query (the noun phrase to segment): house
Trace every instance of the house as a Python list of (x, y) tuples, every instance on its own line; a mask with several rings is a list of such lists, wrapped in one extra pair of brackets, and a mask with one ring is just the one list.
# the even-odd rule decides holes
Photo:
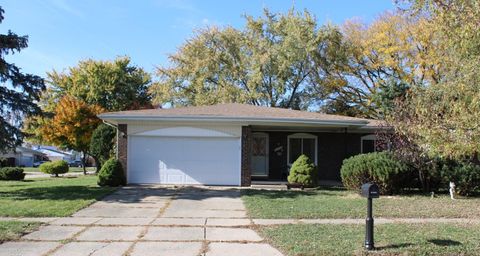
[(1, 162), (0, 166), (7, 166), (32, 167), (34, 162), (40, 161), (46, 158), (46, 155), (39, 151), (28, 148), (22, 146), (18, 146), (13, 152), (13, 150), (3, 154), (0, 154), (0, 162)]
[(340, 180), (339, 171), (343, 160), (348, 157), (366, 151), (372, 151), (375, 130), (381, 127), (380, 121), (335, 115), (268, 107), (239, 104), (220, 104), (211, 106), (187, 107), (167, 109), (151, 109), (102, 113), (99, 117), (118, 129), (118, 137), (117, 156), (125, 169), (128, 183), (232, 185), (249, 186), (252, 180), (286, 180), (290, 165), (302, 154), (309, 156), (318, 168), (319, 178), (326, 180)]
[(43, 153), (47, 156), (50, 161), (64, 160), (68, 162), (71, 161), (75, 160), (75, 158), (71, 153), (62, 151), (55, 147), (51, 146), (38, 146), (37, 150)]

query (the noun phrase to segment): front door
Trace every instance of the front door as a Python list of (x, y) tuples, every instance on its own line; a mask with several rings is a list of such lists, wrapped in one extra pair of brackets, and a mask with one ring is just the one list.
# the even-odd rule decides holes
[(264, 133), (253, 133), (252, 136), (253, 137), (252, 144), (252, 176), (261, 176), (268, 177), (268, 134)]

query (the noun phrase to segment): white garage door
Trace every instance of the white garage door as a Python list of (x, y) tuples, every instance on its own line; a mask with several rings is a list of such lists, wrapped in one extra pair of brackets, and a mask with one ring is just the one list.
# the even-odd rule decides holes
[(148, 183), (171, 184), (195, 184), (218, 185), (240, 185), (240, 138), (194, 137), (165, 137), (143, 136), (130, 136), (129, 141), (128, 164), (128, 171), (127, 178), (129, 183)]

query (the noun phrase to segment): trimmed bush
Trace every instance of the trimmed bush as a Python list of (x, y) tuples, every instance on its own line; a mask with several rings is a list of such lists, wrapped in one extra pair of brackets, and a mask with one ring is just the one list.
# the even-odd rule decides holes
[(314, 165), (309, 158), (305, 155), (301, 155), (293, 164), (290, 170), (290, 173), (288, 177), (288, 183), (296, 183), (301, 184), (307, 187), (314, 187), (317, 183), (317, 178), (316, 169)]
[(24, 170), (22, 168), (14, 167), (3, 167), (5, 168), (0, 168), (0, 180), (23, 180), (25, 176)]
[(381, 194), (390, 194), (398, 192), (404, 187), (406, 174), (408, 174), (408, 167), (402, 162), (398, 160), (389, 152), (373, 152), (375, 153), (362, 154), (354, 156), (344, 160), (341, 169), (341, 176), (343, 184), (347, 189), (359, 191), (362, 184), (369, 182), (373, 182), (379, 186)]
[(109, 159), (111, 160), (106, 161), (104, 165), (102, 167), (98, 175), (98, 185), (103, 186), (121, 186), (126, 184), (126, 180), (123, 169), (121, 164), (119, 160), (113, 159)]
[(69, 170), (69, 166), (67, 162), (63, 160), (58, 160), (60, 161), (46, 162), (42, 164), (41, 164), (39, 168), (41, 172), (48, 174), (55, 175), (55, 177), (58, 177), (58, 174), (63, 174), (68, 172)]

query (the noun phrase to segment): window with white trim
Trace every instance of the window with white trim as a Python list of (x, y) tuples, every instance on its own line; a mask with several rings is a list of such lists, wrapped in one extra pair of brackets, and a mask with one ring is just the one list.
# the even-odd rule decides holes
[(375, 143), (376, 145), (376, 136), (374, 135), (366, 135), (361, 138), (361, 153), (368, 153), (375, 152), (376, 150)]
[(318, 145), (317, 140), (317, 136), (309, 134), (303, 133), (299, 133), (295, 134), (287, 136), (288, 142), (287, 156), (288, 164), (291, 165), (300, 155), (304, 154), (309, 157), (314, 164), (317, 165), (317, 147)]

